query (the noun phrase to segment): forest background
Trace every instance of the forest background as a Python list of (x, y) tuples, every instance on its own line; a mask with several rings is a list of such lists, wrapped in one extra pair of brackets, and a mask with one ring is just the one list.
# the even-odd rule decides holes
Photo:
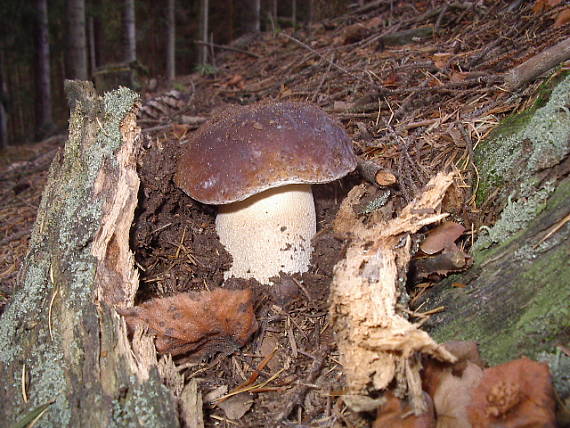
[(110, 65), (136, 61), (145, 74), (161, 81), (172, 80), (176, 74), (183, 75), (197, 70), (206, 73), (214, 71), (210, 63), (212, 45), (226, 45), (246, 34), (262, 31), (276, 31), (283, 26), (304, 26), (323, 18), (342, 13), (351, 2), (344, 0), (325, 1), (321, 0), (298, 1), (294, 0), (168, 0), (161, 1), (144, 0), (5, 0), (0, 3), (0, 132), (0, 147), (42, 139), (65, 128), (68, 116), (68, 108), (64, 94), (63, 83), (65, 79), (89, 80), (99, 68)]

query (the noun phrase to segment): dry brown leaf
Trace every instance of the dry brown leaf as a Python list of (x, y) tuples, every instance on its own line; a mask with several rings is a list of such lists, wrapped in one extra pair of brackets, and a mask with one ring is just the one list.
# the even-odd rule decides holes
[(440, 69), (444, 69), (447, 66), (449, 59), (454, 55), (450, 53), (435, 53), (433, 56), (433, 61), (435, 66)]
[(253, 294), (251, 289), (233, 290), (218, 288), (211, 291), (206, 291), (199, 293), (183, 293), (170, 297), (153, 299), (138, 306), (130, 308), (117, 309), (118, 313), (124, 316), (130, 328), (134, 331), (137, 326), (148, 327), (150, 333), (157, 335), (155, 344), (158, 352), (176, 355), (188, 352), (203, 351), (207, 353), (214, 352), (238, 345), (243, 346), (258, 327), (253, 308)]
[(561, 0), (536, 0), (534, 5), (532, 9), (534, 14), (539, 14), (546, 10), (551, 8), (561, 3), (563, 1)]
[(414, 415), (413, 410), (408, 404), (396, 397), (391, 392), (387, 392), (384, 396), (388, 399), (386, 403), (378, 409), (377, 417), (371, 428), (382, 428), (386, 427), (403, 428), (431, 428), (435, 427), (435, 419), (433, 403), (429, 395), (424, 393), (424, 397), (428, 405), (428, 412), (418, 416)]
[(538, 427), (555, 427), (555, 405), (553, 388), (548, 367), (546, 364), (536, 362), (526, 358), (521, 358), (486, 370), (478, 387), (473, 391), (471, 403), (468, 408), (469, 420), (474, 428), (499, 427), (507, 428)]
[(245, 393), (243, 394), (238, 394), (218, 403), (217, 402), (217, 406), (223, 410), (226, 417), (231, 420), (237, 420), (244, 416), (251, 408), (254, 402), (254, 401), (250, 395)]
[(422, 376), (422, 383), (424, 390), (433, 398), (437, 420), (437, 428), (453, 428), (470, 427), (467, 417), (466, 408), (470, 401), (472, 391), (478, 384), (481, 379), (484, 365), (475, 342), (453, 341), (442, 345), (458, 359), (454, 364), (443, 363), (428, 357), (424, 361), (424, 370)]
[(462, 235), (466, 228), (460, 224), (453, 222), (444, 222), (428, 232), (427, 236), (420, 246), (420, 249), (426, 254), (432, 255), (441, 251), (445, 248), (450, 248), (453, 243)]
[(570, 8), (564, 8), (558, 15), (553, 25), (554, 28), (558, 28), (563, 26), (569, 23), (570, 21)]

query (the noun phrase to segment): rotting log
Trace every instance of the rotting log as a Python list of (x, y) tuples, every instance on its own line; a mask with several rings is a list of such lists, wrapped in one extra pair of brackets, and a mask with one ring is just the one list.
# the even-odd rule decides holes
[[(490, 364), (498, 364), (524, 355), (550, 362), (557, 353), (556, 346), (570, 344), (570, 265), (567, 260), (570, 252), (570, 116), (568, 109), (570, 102), (570, 74), (566, 73), (556, 78), (531, 109), (508, 119), (485, 141), (478, 145), (475, 160), (481, 179), (476, 196), (481, 212), (490, 213), (498, 220), (492, 225), (481, 229), (473, 250), (474, 266), (464, 274), (455, 275), (436, 287), (427, 295), (422, 310), (443, 306), (446, 310), (431, 317), (427, 325), (431, 334), (438, 340), (472, 340), (479, 343), (483, 358)], [(451, 282), (463, 283), (465, 288), (449, 287)], [(556, 383), (558, 366), (550, 364)]]
[(50, 170), (30, 242), (30, 246), (19, 276), (19, 288), (0, 320), (0, 401), (0, 416), (3, 426), (10, 426), (43, 410), (38, 424), (43, 427), (178, 426), (176, 401), (172, 393), (163, 385), (156, 360), (134, 356), (127, 338), (126, 326), (112, 306), (131, 306), (139, 282), (128, 243), (129, 231), (137, 201), (139, 181), (135, 168), (139, 131), (135, 118), (137, 95), (124, 87), (99, 98), (89, 82), (67, 81), (66, 92), (71, 110), (68, 141), (63, 152), (56, 155)]
[(358, 219), (353, 209), (364, 193), (363, 185), (353, 188), (341, 205), (334, 225), (335, 233), (352, 238), (345, 257), (335, 266), (331, 292), (330, 314), (340, 354), (340, 358), (351, 396), (346, 396), (344, 400), (354, 411), (371, 411), (379, 405), (373, 397), (377, 392), (385, 389), (394, 382), (396, 386), (396, 394), (401, 397), (408, 396), (416, 415), (423, 414), (427, 409), (422, 391), (420, 375), (421, 365), (421, 356), (429, 355), (443, 362), (455, 362), (455, 357), (402, 315), (397, 309), (398, 299), (411, 256), (411, 235), (422, 227), (442, 220), (448, 215), (441, 212), (441, 203), (446, 191), (453, 181), (453, 174), (440, 173), (427, 184), (420, 195), (404, 208), (396, 219), (374, 218), (369, 226)]

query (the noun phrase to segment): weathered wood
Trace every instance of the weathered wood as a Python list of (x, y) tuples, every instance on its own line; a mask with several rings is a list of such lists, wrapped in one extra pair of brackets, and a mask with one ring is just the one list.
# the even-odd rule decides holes
[(138, 95), (125, 88), (98, 97), (89, 82), (65, 82), (71, 110), (68, 141), (63, 152), (57, 155), (52, 165), (30, 242), (30, 249), (20, 273), (20, 288), (0, 319), (0, 376), (2, 380), (0, 418), (4, 426), (9, 426), (24, 418), (40, 406), (50, 403), (39, 422), (42, 427), (179, 426), (174, 396), (162, 383), (157, 369), (147, 360), (133, 357), (127, 337), (124, 323), (112, 307), (130, 305), (139, 284), (128, 245), (128, 235), (134, 212), (139, 182), (135, 169), (139, 130), (136, 125), (134, 110)]
[[(446, 310), (431, 317), (429, 324), (431, 332), (437, 340), (473, 340), (479, 342), (482, 354), (488, 363), (497, 364), (524, 355), (534, 358), (554, 352), (556, 344), (567, 344), (570, 340), (570, 266), (567, 261), (570, 250), (570, 225), (565, 219), (570, 211), (570, 121), (567, 106), (570, 102), (570, 76), (566, 75), (553, 90), (547, 102), (508, 120), (486, 141), (479, 145), (476, 155), (476, 162), (481, 178), (479, 185), (478, 200), (483, 212), (495, 213), (499, 220), (491, 227), (480, 230), (474, 248), (474, 267), (463, 275), (455, 275), (447, 282), (436, 287), (428, 296), (428, 303), (423, 309), (445, 306)], [(449, 282), (465, 283), (465, 288), (448, 287)]]

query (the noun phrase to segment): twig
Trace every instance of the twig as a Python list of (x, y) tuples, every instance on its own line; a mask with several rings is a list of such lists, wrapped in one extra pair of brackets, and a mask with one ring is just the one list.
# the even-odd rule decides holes
[(222, 45), (200, 41), (195, 40), (194, 43), (198, 45), (203, 45), (218, 49), (226, 50), (251, 56), (252, 57), (257, 58), (261, 58), (259, 55), (240, 49), (224, 45)]
[(504, 80), (506, 85), (509, 90), (514, 90), (518, 88), (542, 74), (562, 62), (570, 59), (570, 37), (561, 42), (545, 50), (531, 58), (525, 62), (507, 72)]
[(357, 170), (362, 177), (371, 183), (378, 186), (384, 187), (392, 185), (396, 183), (397, 179), (395, 175), (390, 171), (382, 168), (377, 164), (373, 161), (369, 160), (364, 160), (358, 159)]
[(289, 35), (282, 31), (279, 35), (286, 38), (291, 41), (306, 49), (316, 55), (330, 64), (336, 69), (343, 73), (348, 75), (354, 79), (362, 82), (377, 89), (380, 95), (387, 95), (394, 92), (386, 88), (380, 86), (368, 80), (355, 75), (350, 72), (344, 68), (338, 65), (331, 60), (325, 57), (317, 51), (301, 41)]

